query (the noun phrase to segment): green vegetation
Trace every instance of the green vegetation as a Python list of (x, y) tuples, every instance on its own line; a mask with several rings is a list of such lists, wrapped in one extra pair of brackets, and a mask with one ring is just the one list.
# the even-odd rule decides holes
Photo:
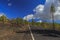
[[(39, 30), (40, 28), (52, 30), (53, 29), (53, 23), (41, 22), (43, 23), (37, 22), (35, 22), (33, 18), (32, 21), (33, 22), (28, 22), (28, 21), (21, 19), (23, 18), (18, 18), (18, 17), (14, 19), (9, 19), (5, 16), (4, 15), (0, 17), (0, 40), (2, 39), (6, 39), (9, 40), (9, 37), (11, 40), (12, 37), (16, 37), (12, 39), (19, 38), (21, 39), (19, 35), (23, 34), (24, 33), (19, 34), (16, 32), (22, 32), (29, 31), (29, 28), (28, 27), (31, 26), (32, 29), (35, 28), (35, 30)], [(54, 26), (56, 30), (60, 31), (60, 24), (56, 23), (54, 23), (55, 26)], [(17, 38), (17, 36), (18, 36), (18, 37)], [(28, 26), (28, 25), (29, 25), (29, 26)]]
[[(14, 19), (9, 19), (5, 16), (4, 15), (0, 17), (0, 29), (7, 29), (12, 30), (16, 32), (17, 31), (28, 31), (29, 30), (28, 27), (29, 24), (32, 28), (36, 27), (46, 29), (53, 30), (53, 23), (41, 22), (43, 23), (37, 22), (35, 22), (32, 18), (32, 22), (27, 22), (29, 21), (23, 20), (23, 19), (18, 17)], [(60, 24), (56, 23), (54, 23), (54, 29), (59, 30), (60, 30)]]

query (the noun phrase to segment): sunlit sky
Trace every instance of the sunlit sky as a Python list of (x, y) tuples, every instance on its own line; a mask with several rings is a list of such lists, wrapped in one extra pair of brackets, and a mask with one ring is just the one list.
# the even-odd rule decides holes
[(45, 2), (45, 0), (0, 0), (0, 14), (3, 13), (9, 18), (14, 18), (19, 17), (23, 18), (25, 16), (29, 14), (33, 14), (33, 10), (36, 6), (40, 4), (44, 4)]

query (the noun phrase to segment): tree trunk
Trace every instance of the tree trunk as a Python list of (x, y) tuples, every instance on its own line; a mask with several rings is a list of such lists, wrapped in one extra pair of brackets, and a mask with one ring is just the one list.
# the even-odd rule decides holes
[(52, 22), (53, 30), (55, 30), (54, 18), (54, 14), (52, 12)]

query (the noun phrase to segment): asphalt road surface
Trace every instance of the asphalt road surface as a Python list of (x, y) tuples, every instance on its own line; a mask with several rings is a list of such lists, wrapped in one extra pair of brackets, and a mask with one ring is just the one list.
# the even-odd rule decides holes
[(1, 39), (0, 40), (60, 40), (60, 33), (57, 32), (55, 33), (47, 31), (39, 30), (32, 30), (33, 38), (35, 39), (32, 39), (31, 33), (28, 31), (29, 32), (17, 33), (14, 35), (10, 36), (6, 37), (8, 36), (0, 37)]
[(30, 33), (31, 32), (21, 33), (17, 33), (16, 37), (15, 35), (13, 39), (16, 40), (60, 40), (60, 35), (58, 34), (50, 33), (50, 34), (42, 32), (41, 34), (39, 31), (34, 31), (36, 32), (32, 31), (34, 39), (32, 39), (32, 37)]
[[(36, 31), (34, 32), (33, 33), (34, 40), (60, 40), (60, 34), (50, 33), (46, 33), (42, 32), (44, 33), (40, 33)], [(24, 36), (24, 39), (27, 40), (33, 40), (30, 33), (26, 33)]]
[(35, 40), (60, 40), (60, 37), (56, 37), (47, 35), (39, 34), (34, 34), (34, 36)]
[[(30, 28), (29, 27), (29, 31), (24, 34), (24, 40), (60, 40), (60, 31), (52, 30), (42, 30), (36, 29), (38, 30), (33, 30)], [(32, 35), (31, 36), (31, 34), (32, 34)]]
[[(30, 31), (20, 32), (16, 32), (16, 34), (12, 35), (9, 36), (9, 35), (1, 37), (1, 34), (0, 36), (0, 40), (60, 40), (60, 31), (52, 30), (43, 30), (35, 29), (37, 30), (33, 29), (28, 30)], [(0, 30), (0, 32), (1, 32), (1, 31)], [(4, 34), (5, 34), (5, 33), (4, 32)]]

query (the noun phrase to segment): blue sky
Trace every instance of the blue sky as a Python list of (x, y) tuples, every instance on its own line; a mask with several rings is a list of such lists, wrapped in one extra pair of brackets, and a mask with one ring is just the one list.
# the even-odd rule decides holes
[(19, 17), (23, 18), (25, 16), (29, 14), (33, 14), (33, 10), (36, 6), (40, 4), (44, 4), (45, 2), (45, 0), (0, 0), (0, 13), (4, 13), (8, 18), (14, 18)]

